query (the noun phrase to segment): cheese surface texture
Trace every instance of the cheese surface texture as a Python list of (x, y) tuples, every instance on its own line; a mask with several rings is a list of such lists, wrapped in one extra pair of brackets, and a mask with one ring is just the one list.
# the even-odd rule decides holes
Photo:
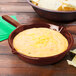
[(59, 54), (63, 52), (67, 49), (68, 45), (68, 42), (66, 38), (60, 33), (56, 31), (46, 28), (30, 28), (32, 29), (28, 29), (21, 32), (16, 35), (13, 40), (13, 45), (17, 52), (21, 53), (22, 54), (34, 57), (44, 57), (53, 56)]
[(76, 0), (31, 0), (32, 3), (38, 6), (43, 8), (52, 10), (65, 11), (72, 11), (76, 10)]

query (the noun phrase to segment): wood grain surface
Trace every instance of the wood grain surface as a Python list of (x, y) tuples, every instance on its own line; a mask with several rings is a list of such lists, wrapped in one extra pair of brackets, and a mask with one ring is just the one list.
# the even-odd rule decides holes
[[(76, 76), (76, 68), (72, 66), (70, 66), (68, 65), (66, 60), (69, 59), (71, 59), (72, 58), (70, 54), (68, 53), (61, 61), (57, 63), (52, 65), (42, 66), (38, 66), (30, 64), (27, 63), (19, 59), (16, 55), (12, 54), (11, 49), (9, 46), (8, 41), (9, 40), (5, 40), (5, 41), (0, 42), (0, 76)], [(74, 40), (74, 44), (72, 49), (75, 49), (76, 47), (76, 21), (61, 23), (63, 22), (53, 22), (49, 20), (41, 18), (41, 17), (36, 14), (32, 7), (28, 4), (26, 0), (0, 0), (0, 16), (7, 14), (8, 15), (16, 15), (18, 20), (21, 24), (27, 24), (25, 25), (39, 22), (45, 22), (58, 25), (62, 25), (66, 27), (69, 32), (73, 35)]]

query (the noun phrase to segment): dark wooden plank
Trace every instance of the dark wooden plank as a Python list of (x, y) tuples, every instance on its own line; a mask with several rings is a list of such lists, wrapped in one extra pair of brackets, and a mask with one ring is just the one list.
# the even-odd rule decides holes
[(4, 2), (0, 2), (0, 5), (8, 5), (19, 6), (31, 6), (26, 2), (6, 2), (8, 3)]
[[(28, 13), (24, 12), (24, 13), (11, 13), (11, 12), (9, 13), (8, 12), (0, 13), (0, 16), (7, 14), (7, 15), (15, 15), (17, 17), (18, 20), (21, 24), (32, 24), (32, 23), (37, 23), (37, 22), (48, 22), (49, 24), (50, 22), (53, 23), (53, 22), (50, 21), (48, 20), (40, 17), (37, 13), (34, 12), (34, 13), (27, 12)], [(54, 22), (54, 23), (56, 23)]]
[(0, 3), (4, 3), (11, 2), (27, 2), (27, 0), (0, 0)]
[[(49, 69), (41, 67), (40, 68), (38, 67), (39, 68), (35, 67), (28, 67), (24, 68), (0, 68), (0, 76), (6, 75), (4, 76), (66, 76), (64, 75), (69, 76), (75, 76), (76, 75), (76, 71), (75, 68), (71, 67), (73, 68), (67, 67), (65, 69), (61, 68), (62, 69), (58, 68), (53, 67), (55, 68), (51, 67), (49, 67)], [(67, 70), (67, 68), (68, 68), (68, 69)]]
[[(67, 30), (71, 30), (71, 25), (72, 26), (75, 26), (76, 25), (76, 21), (70, 22), (65, 23), (67, 22), (64, 23), (56, 22), (51, 21), (41, 17), (36, 13), (35, 12), (31, 12), (27, 11), (28, 12), (17, 12), (19, 13), (15, 12), (3, 12), (1, 13), (0, 11), (0, 16), (7, 14), (8, 15), (15, 15), (21, 24), (26, 24), (39, 22), (43, 22), (44, 23), (45, 22), (58, 25), (62, 25), (68, 28), (69, 26), (70, 28)], [(72, 30), (73, 30), (73, 29), (72, 28)], [(74, 29), (74, 31), (75, 31), (75, 30)]]
[(4, 12), (2, 13), (7, 12), (13, 12), (11, 13), (16, 12), (34, 12), (33, 8), (30, 6), (20, 6), (16, 5), (18, 6), (10, 5), (0, 5), (0, 12)]

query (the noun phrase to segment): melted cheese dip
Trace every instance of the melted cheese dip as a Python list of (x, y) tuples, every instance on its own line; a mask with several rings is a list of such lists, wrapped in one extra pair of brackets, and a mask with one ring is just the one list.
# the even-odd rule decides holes
[(34, 57), (46, 57), (55, 55), (59, 54), (63, 52), (67, 49), (68, 45), (68, 42), (66, 38), (60, 33), (56, 31), (46, 28), (30, 28), (32, 29), (28, 29), (21, 32), (17, 34), (13, 40), (13, 45), (14, 47), (17, 51), (18, 52), (22, 54)]
[(32, 3), (40, 7), (52, 10), (65, 11), (72, 11), (76, 10), (76, 0), (31, 0)]

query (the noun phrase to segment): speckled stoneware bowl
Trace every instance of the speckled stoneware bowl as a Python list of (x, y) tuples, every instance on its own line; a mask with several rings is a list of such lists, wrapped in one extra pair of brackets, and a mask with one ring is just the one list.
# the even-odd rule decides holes
[(53, 21), (69, 21), (76, 20), (76, 11), (57, 11), (45, 9), (37, 6), (30, 2), (30, 0), (27, 0), (27, 1), (33, 8), (38, 14), (39, 15), (42, 17), (47, 18), (45, 19), (49, 19)]
[[(52, 24), (42, 23), (37, 23), (29, 25), (21, 25), (20, 27), (20, 24), (14, 20), (9, 18), (8, 16), (3, 16), (3, 20), (4, 19), (15, 26), (17, 26), (17, 27), (10, 35), (8, 41), (10, 46), (12, 50), (12, 54), (13, 53), (19, 56), (22, 60), (32, 64), (40, 65), (44, 65), (51, 64), (55, 63), (59, 61), (65, 56), (68, 51), (69, 53), (69, 49), (70, 50), (72, 46), (74, 41), (72, 35), (66, 30), (67, 29), (61, 26), (57, 26)], [(16, 35), (20, 32), (24, 30), (26, 30), (32, 28), (40, 28), (40, 27), (52, 29), (58, 31), (63, 35), (64, 35), (64, 36), (68, 41), (68, 45), (69, 43), (67, 50), (66, 50), (63, 52), (57, 55), (46, 57), (33, 57), (22, 54), (16, 51), (16, 50), (13, 46), (13, 40)]]

